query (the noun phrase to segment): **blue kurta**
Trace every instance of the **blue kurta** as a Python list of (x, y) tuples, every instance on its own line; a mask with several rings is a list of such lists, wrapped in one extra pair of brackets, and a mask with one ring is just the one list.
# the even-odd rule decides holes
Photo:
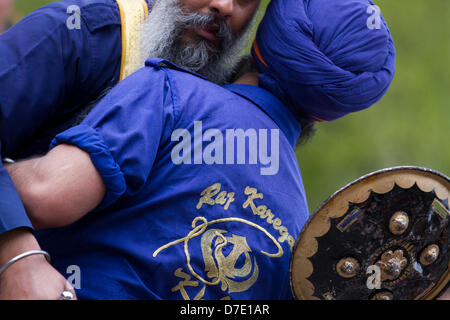
[(96, 106), (82, 123), (58, 135), (51, 144), (68, 143), (87, 151), (104, 180), (107, 190), (106, 196), (98, 208), (68, 227), (42, 231), (37, 234), (40, 245), (52, 255), (52, 263), (64, 276), (73, 265), (82, 272), (77, 296), (82, 299), (287, 299), (292, 297), (289, 282), (289, 259), (296, 237), (309, 217), (305, 192), (294, 149), (301, 130), (292, 113), (278, 99), (262, 88), (246, 85), (218, 86), (193, 73), (181, 69), (162, 59), (150, 59), (146, 66), (119, 84)]
[[(114, 0), (64, 0), (52, 3), (35, 11), (0, 36), (0, 158), (7, 157), (16, 159), (39, 153), (45, 153), (49, 143), (56, 133), (70, 126), (73, 122), (77, 112), (93, 100), (107, 87), (116, 84), (119, 78), (121, 58), (121, 24), (119, 8)], [(31, 226), (12, 182), (6, 170), (0, 165), (0, 233), (22, 226)], [(68, 28), (73, 12), (67, 9), (76, 4), (80, 9), (80, 28)]]

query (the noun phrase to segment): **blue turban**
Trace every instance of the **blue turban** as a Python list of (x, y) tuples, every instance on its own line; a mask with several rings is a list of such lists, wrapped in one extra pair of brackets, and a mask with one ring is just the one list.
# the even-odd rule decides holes
[(347, 114), (367, 108), (377, 102), (386, 92), (393, 78), (395, 70), (395, 48), (389, 29), (377, 7), (370, 0), (272, 0), (260, 25), (252, 49), (252, 55), (256, 62), (261, 73), (259, 77), (260, 86), (271, 92), (283, 101), (296, 115), (299, 119), (308, 119), (312, 121), (331, 121)]

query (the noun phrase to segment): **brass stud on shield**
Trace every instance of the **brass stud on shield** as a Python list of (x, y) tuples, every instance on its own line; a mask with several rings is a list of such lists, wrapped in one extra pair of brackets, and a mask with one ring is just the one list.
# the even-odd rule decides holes
[(392, 293), (388, 291), (383, 291), (374, 295), (371, 299), (372, 300), (394, 300), (394, 297)]
[(438, 246), (434, 244), (427, 246), (423, 251), (420, 256), (420, 263), (425, 266), (427, 266), (435, 262), (437, 259), (439, 255), (439, 251), (440, 251)]
[(356, 259), (349, 257), (341, 259), (336, 266), (336, 270), (339, 275), (344, 278), (351, 278), (355, 276), (359, 273), (360, 266), (359, 262)]
[(409, 219), (408, 215), (404, 212), (403, 211), (399, 211), (395, 213), (394, 213), (391, 218), (389, 224), (389, 228), (392, 234), (396, 235), (400, 235), (404, 233), (408, 227), (409, 223)]

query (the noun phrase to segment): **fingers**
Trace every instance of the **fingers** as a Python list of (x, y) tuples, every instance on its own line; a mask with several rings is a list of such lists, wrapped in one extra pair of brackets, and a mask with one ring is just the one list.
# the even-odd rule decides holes
[(450, 300), (450, 286), (448, 289), (437, 298), (437, 300)]
[(74, 289), (68, 281), (66, 281), (65, 284), (64, 290), (61, 294), (59, 300), (77, 300), (77, 297)]

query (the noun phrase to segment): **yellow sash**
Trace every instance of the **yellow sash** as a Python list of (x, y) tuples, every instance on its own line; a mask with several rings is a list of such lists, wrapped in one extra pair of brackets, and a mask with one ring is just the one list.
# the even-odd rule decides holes
[(121, 81), (145, 65), (145, 57), (143, 57), (139, 46), (140, 42), (140, 26), (148, 16), (148, 6), (145, 0), (116, 0), (119, 7), (121, 19), (122, 53), (120, 76), (120, 81)]

